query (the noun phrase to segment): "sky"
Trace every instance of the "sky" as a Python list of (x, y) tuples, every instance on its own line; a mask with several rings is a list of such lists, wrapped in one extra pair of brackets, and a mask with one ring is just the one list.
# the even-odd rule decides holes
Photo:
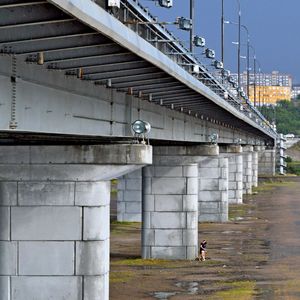
[[(292, 75), (294, 84), (300, 84), (300, 0), (240, 0), (241, 6), (241, 23), (249, 28), (250, 42), (256, 51), (256, 56), (260, 63), (262, 72), (270, 72), (275, 70)], [(205, 37), (207, 47), (214, 49), (216, 52), (216, 58), (221, 60), (221, 0), (194, 0), (196, 17), (195, 26), (195, 34)], [(158, 7), (153, 0), (139, 0), (143, 6), (149, 7), (151, 13), (162, 21), (174, 21), (176, 17), (180, 16), (189, 17), (189, 6), (190, 0), (173, 0), (173, 7), (169, 9)], [(237, 41), (238, 25), (225, 24), (225, 49), (224, 66), (232, 72), (237, 72), (237, 45), (232, 43)], [(225, 21), (238, 22), (238, 0), (224, 0), (225, 4)], [(168, 25), (168, 29), (178, 36), (184, 41), (188, 41), (189, 33), (178, 30), (175, 25)], [(242, 47), (241, 52), (241, 56), (246, 56), (246, 48), (247, 36), (245, 30), (242, 30), (241, 40)], [(246, 61), (243, 57), (241, 60), (241, 71), (246, 70)], [(253, 66), (253, 60), (249, 63)], [(209, 62), (203, 60), (204, 64)], [(202, 50), (196, 50), (200, 53)]]

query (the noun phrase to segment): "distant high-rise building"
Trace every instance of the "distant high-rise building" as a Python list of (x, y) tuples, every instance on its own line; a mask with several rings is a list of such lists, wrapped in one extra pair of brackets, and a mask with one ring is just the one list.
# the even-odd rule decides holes
[(300, 84), (296, 84), (298, 85), (293, 85), (292, 90), (292, 95), (291, 93), (292, 99), (296, 99), (300, 94)]
[[(256, 105), (264, 105), (275, 104), (281, 100), (291, 100), (292, 94), (292, 79), (291, 75), (279, 73), (278, 71), (274, 71), (271, 73), (257, 73), (255, 77), (253, 73), (250, 73), (249, 80), (249, 98), (253, 103), (256, 99)], [(246, 92), (247, 90), (247, 72), (243, 72), (240, 76), (241, 85)], [(238, 74), (232, 74), (237, 83)], [(256, 90), (256, 98), (255, 94), (254, 90)], [(256, 83), (256, 88), (255, 86), (254, 82)]]

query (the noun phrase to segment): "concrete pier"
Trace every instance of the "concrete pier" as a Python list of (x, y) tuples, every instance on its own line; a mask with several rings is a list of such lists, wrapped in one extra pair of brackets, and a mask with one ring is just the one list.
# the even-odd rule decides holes
[(220, 147), (220, 152), (222, 156), (228, 158), (228, 204), (239, 204), (243, 203), (243, 163), (242, 146), (238, 145), (229, 145)]
[(48, 300), (78, 299), (83, 300), (98, 299), (109, 300), (109, 223), (110, 179), (134, 170), (152, 162), (151, 147), (138, 145), (112, 145), (110, 146), (0, 146), (0, 286), (0, 299), (7, 300), (41, 299)]
[(275, 175), (276, 157), (276, 153), (275, 149), (265, 149), (265, 147), (261, 147), (260, 151), (258, 151), (258, 174), (261, 175), (269, 175), (273, 176)]
[(145, 258), (182, 259), (193, 259), (197, 256), (198, 250), (198, 165), (187, 162), (179, 156), (174, 156), (170, 157), (161, 155), (154, 155), (153, 160), (153, 166), (148, 166), (143, 169), (143, 194), (142, 257)]
[(243, 193), (246, 194), (252, 194), (252, 189), (253, 171), (253, 160), (252, 162), (253, 156), (253, 146), (247, 145), (249, 146), (243, 146)]
[(118, 178), (118, 184), (117, 189), (118, 193), (117, 202), (117, 220), (122, 222), (126, 221), (133, 222), (141, 222), (142, 218), (142, 173), (141, 169), (140, 169)]

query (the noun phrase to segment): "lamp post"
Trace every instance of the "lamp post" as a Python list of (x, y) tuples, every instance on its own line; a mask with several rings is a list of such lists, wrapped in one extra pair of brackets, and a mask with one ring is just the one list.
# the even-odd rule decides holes
[(192, 25), (191, 23), (190, 38), (190, 52), (193, 53), (194, 47), (193, 41), (194, 37), (194, 30), (195, 26), (194, 25), (195, 17), (194, 0), (190, 0), (190, 18)]
[[(237, 0), (238, 6), (238, 44), (239, 42), (238, 49), (238, 63), (237, 61), (238, 69), (238, 84), (240, 87), (240, 59), (241, 49), (240, 45), (241, 39), (241, 9), (240, 0)], [(224, 17), (224, 0), (222, 0), (221, 22), (221, 55), (223, 63), (224, 65), (224, 22), (225, 24)]]
[[(242, 28), (246, 31), (247, 37), (247, 76), (247, 94), (249, 98), (249, 90), (250, 72), (250, 49), (249, 51), (250, 45), (250, 37), (248, 28), (246, 25), (237, 23), (235, 22), (228, 21), (224, 21), (224, 24), (229, 24), (236, 25), (240, 28), (238, 29)], [(239, 60), (239, 69), (240, 67), (240, 55), (241, 47), (240, 36), (239, 38), (238, 44)], [(240, 70), (238, 73), (238, 81), (240, 87)]]

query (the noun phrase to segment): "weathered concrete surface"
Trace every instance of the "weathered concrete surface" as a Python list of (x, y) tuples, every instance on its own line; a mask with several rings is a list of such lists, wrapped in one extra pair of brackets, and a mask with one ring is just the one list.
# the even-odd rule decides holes
[(111, 145), (109, 146), (14, 146), (0, 147), (0, 300), (29, 300), (36, 299), (47, 300), (54, 299), (58, 300), (71, 299), (85, 300), (96, 299), (109, 300), (109, 244), (110, 228), (109, 224), (110, 186), (110, 179), (141, 167), (152, 162), (152, 150), (150, 146), (138, 145)]

